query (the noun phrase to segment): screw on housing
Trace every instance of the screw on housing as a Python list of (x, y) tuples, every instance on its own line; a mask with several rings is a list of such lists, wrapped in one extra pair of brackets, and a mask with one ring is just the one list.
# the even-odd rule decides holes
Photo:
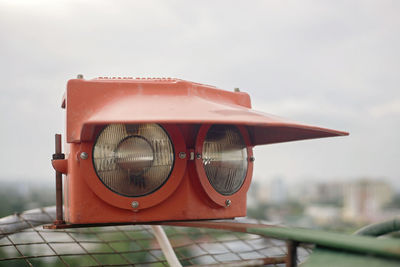
[(225, 201), (226, 208), (227, 207), (229, 207), (231, 205), (232, 201), (228, 199)]
[(137, 201), (133, 201), (131, 204), (131, 207), (135, 209), (139, 207), (139, 203)]
[(184, 152), (180, 152), (179, 155), (180, 160), (181, 159), (185, 159), (186, 157), (186, 153)]
[(88, 159), (88, 153), (85, 152), (81, 152), (80, 154), (80, 158), (84, 160)]
[(255, 158), (256, 157), (253, 156), (249, 157), (249, 161), (252, 162), (256, 161), (255, 160)]

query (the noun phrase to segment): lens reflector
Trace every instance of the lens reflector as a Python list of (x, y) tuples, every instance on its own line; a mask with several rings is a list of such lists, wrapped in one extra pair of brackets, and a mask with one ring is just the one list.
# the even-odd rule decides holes
[(168, 135), (162, 127), (156, 124), (112, 124), (105, 127), (99, 135), (94, 146), (93, 153), (93, 161), (96, 172), (101, 181), (110, 189), (115, 192), (124, 196), (135, 197), (146, 195), (155, 191), (163, 185), (169, 177), (174, 163), (174, 154), (173, 147)]
[(129, 136), (119, 143), (116, 150), (115, 154), (116, 162), (118, 166), (134, 175), (140, 175), (148, 170), (152, 166), (154, 158), (154, 154), (150, 143), (144, 138), (140, 136)]
[(231, 125), (212, 125), (207, 133), (203, 144), (202, 157), (203, 166), (207, 177), (210, 183), (217, 192), (223, 195), (231, 195), (238, 191), (242, 185), (246, 177), (248, 164), (247, 157), (247, 148), (242, 136), (238, 128)]

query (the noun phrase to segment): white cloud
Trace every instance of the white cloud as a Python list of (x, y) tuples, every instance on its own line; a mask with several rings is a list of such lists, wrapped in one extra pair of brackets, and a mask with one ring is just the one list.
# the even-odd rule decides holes
[(397, 117), (400, 121), (400, 99), (394, 99), (394, 100), (381, 104), (371, 107), (369, 111), (371, 115), (375, 118), (392, 117)]
[[(237, 86), (250, 94), (256, 109), (306, 123), (350, 131), (352, 135), (348, 138), (283, 144), (259, 149), (267, 162), (271, 161), (273, 166), (257, 163), (259, 173), (281, 172), (289, 176), (307, 174), (323, 175), (329, 173), (357, 175), (366, 172), (397, 178), (400, 170), (395, 161), (400, 141), (395, 137), (400, 131), (398, 122), (400, 93), (398, 89), (400, 62), (400, 2), (386, 1), (303, 1), (299, 2), (273, 1), (234, 2), (230, 1), (7, 1), (0, 0), (0, 70), (2, 80), (0, 104), (0, 143), (3, 152), (0, 156), (1, 176), (26, 174), (26, 170), (19, 168), (20, 156), (28, 151), (35, 154), (34, 160), (27, 162), (26, 169), (38, 176), (52, 176), (49, 158), (53, 151), (53, 133), (61, 131), (65, 113), (58, 107), (67, 80), (82, 72), (88, 78), (100, 76), (171, 76), (214, 85), (230, 90)], [(288, 157), (294, 158), (289, 163), (284, 159)], [(380, 154), (379, 158), (371, 156)]]

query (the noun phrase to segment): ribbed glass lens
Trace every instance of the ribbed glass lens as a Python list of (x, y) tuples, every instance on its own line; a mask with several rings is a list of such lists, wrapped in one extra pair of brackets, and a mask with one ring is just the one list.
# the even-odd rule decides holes
[(134, 197), (146, 195), (155, 191), (165, 183), (169, 176), (174, 163), (174, 154), (173, 147), (168, 135), (163, 128), (156, 124), (112, 124), (105, 127), (97, 138), (93, 151), (93, 161), (96, 172), (101, 181), (109, 188), (115, 192), (127, 196)]
[(115, 154), (116, 162), (118, 166), (134, 175), (139, 175), (147, 171), (152, 165), (154, 158), (153, 151), (150, 143), (144, 138), (140, 136), (129, 136), (120, 142), (116, 150)]
[(246, 176), (248, 163), (247, 158), (247, 152), (246, 145), (240, 132), (237, 127), (230, 125), (213, 125), (208, 131), (203, 146), (202, 158), (204, 168), (209, 181), (215, 190), (221, 194), (226, 195), (231, 195), (238, 191), (242, 185)]

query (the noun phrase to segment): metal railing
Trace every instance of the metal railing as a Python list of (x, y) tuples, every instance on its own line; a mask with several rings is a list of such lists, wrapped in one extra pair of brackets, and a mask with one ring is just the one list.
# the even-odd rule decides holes
[[(24, 264), (28, 266), (58, 266), (169, 266), (158, 242), (150, 226), (146, 225), (121, 225), (97, 227), (57, 229), (43, 229), (43, 225), (53, 223), (56, 217), (55, 206), (40, 209), (32, 210), (0, 219), (0, 266), (20, 266)], [(236, 222), (229, 221), (207, 222), (199, 222), (186, 225), (178, 223), (165, 223), (163, 227), (177, 257), (183, 266), (281, 266), (287, 266), (287, 251), (286, 242), (281, 240), (266, 238), (260, 235), (247, 233), (243, 230), (249, 226), (261, 226), (257, 222), (248, 220)], [(309, 255), (311, 249), (301, 247), (297, 252), (296, 263)]]

